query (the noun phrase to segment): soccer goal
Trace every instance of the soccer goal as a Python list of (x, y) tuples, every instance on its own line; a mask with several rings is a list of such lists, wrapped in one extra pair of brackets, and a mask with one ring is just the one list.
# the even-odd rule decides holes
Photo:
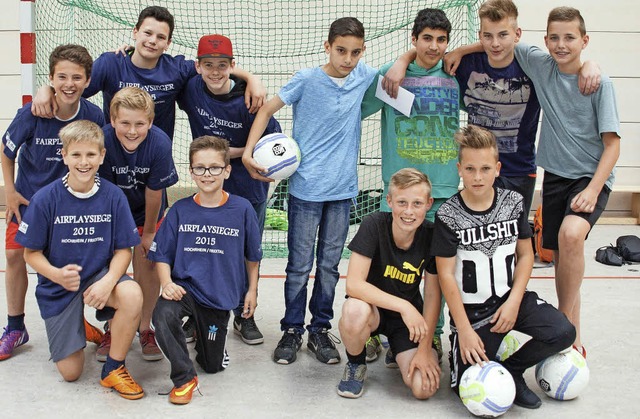
[[(175, 17), (176, 25), (169, 53), (194, 58), (199, 38), (204, 34), (219, 33), (232, 38), (237, 65), (260, 76), (270, 95), (275, 94), (297, 69), (325, 64), (326, 60), (323, 45), (331, 22), (339, 17), (355, 16), (365, 24), (367, 49), (363, 59), (374, 68), (394, 59), (410, 47), (410, 34), (415, 14), (424, 7), (443, 8), (453, 26), (449, 49), (475, 40), (478, 26), (477, 10), (482, 0), (381, 1), (361, 0), (304, 1), (300, 0), (259, 0), (233, 1), (187, 0), (183, 1), (63, 0), (51, 1), (35, 0), (36, 40), (36, 82), (38, 86), (48, 83), (48, 55), (58, 44), (75, 43), (85, 46), (95, 58), (105, 51), (113, 50), (124, 43), (132, 44), (131, 31), (141, 10), (150, 5), (166, 6)], [(353, 236), (362, 217), (377, 208), (381, 195), (379, 115), (374, 115), (363, 122), (362, 136), (358, 170), (361, 193), (352, 203), (352, 225), (347, 242)], [(272, 197), (263, 242), (265, 257), (283, 257), (287, 255), (286, 234), (286, 185), (272, 185)], [(180, 183), (169, 190), (170, 201), (183, 196), (193, 187), (188, 172), (188, 147), (191, 137), (186, 116), (178, 111), (173, 148), (173, 156), (180, 174)], [(291, 135), (291, 108), (287, 107), (276, 114), (284, 132)], [(93, 99), (101, 107), (102, 101), (99, 95)]]

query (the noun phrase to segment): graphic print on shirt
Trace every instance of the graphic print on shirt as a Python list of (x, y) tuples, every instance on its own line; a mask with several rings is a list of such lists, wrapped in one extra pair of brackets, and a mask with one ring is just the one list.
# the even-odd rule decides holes
[[(423, 258), (417, 268), (413, 266), (410, 262), (404, 261), (401, 269), (396, 266), (390, 265), (386, 265), (383, 277), (394, 279), (407, 284), (413, 284), (422, 277), (422, 267), (424, 263), (424, 259)], [(408, 274), (406, 271), (412, 272)]]
[(397, 152), (399, 156), (415, 164), (445, 164), (458, 158), (457, 146), (452, 138), (459, 125), (459, 89), (455, 80), (441, 77), (423, 76), (425, 77), (413, 77), (405, 79), (402, 86), (415, 95), (412, 113), (412, 117), (407, 117), (394, 110), (396, 114), (395, 127)]
[(486, 74), (472, 71), (464, 94), (464, 101), (468, 114), (468, 124), (483, 126), (491, 130), (496, 136), (499, 153), (516, 153), (518, 149), (518, 131), (531, 94), (531, 86), (528, 77), (521, 77), (509, 79), (500, 79), (494, 80)]
[(519, 217), (523, 210), (523, 204), (520, 195), (507, 190), (497, 189), (497, 195), (494, 207), (486, 213), (471, 213), (460, 201), (460, 195), (455, 196), (442, 206), (438, 216), (457, 237), (456, 278), (464, 304), (481, 304), (493, 297), (501, 297), (511, 289), (515, 264), (515, 251), (519, 233)]

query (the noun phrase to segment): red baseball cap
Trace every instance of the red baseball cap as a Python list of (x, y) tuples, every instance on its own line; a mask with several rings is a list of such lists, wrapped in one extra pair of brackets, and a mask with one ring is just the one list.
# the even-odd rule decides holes
[(222, 35), (215, 34), (211, 35), (206, 35), (200, 38), (197, 53), (197, 59), (208, 58), (227, 58), (234, 59), (233, 55), (232, 44), (229, 38)]

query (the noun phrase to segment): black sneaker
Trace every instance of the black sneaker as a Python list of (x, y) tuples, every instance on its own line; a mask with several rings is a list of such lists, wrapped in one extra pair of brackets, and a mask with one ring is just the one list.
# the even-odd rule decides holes
[(319, 361), (326, 364), (334, 364), (340, 362), (340, 356), (335, 346), (334, 342), (340, 343), (340, 340), (334, 335), (328, 332), (328, 330), (324, 328), (315, 333), (310, 333), (309, 336), (307, 346), (316, 356)]
[(182, 328), (186, 343), (190, 343), (195, 341), (196, 337), (196, 329), (195, 322), (192, 317), (188, 317), (184, 324), (183, 324)]
[(521, 407), (531, 409), (536, 409), (540, 407), (542, 403), (541, 400), (527, 385), (522, 374), (515, 373), (511, 372), (515, 384), (516, 392), (514, 403), (515, 404)]
[(260, 344), (264, 342), (264, 338), (263, 335), (258, 328), (256, 324), (253, 316), (249, 318), (244, 318), (240, 316), (235, 316), (233, 324), (234, 328), (234, 333), (240, 336), (243, 341), (247, 344), (252, 345)]
[(302, 344), (302, 336), (295, 329), (291, 328), (285, 331), (275, 350), (274, 351), (273, 358), (276, 363), (283, 364), (292, 364), (296, 359), (296, 354)]

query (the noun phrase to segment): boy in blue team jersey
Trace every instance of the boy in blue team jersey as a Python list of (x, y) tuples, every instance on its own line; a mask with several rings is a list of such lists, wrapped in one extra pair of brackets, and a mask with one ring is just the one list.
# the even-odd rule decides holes
[(62, 141), (61, 155), (69, 171), (65, 176), (40, 189), (33, 197), (20, 225), (16, 241), (25, 247), (25, 259), (38, 273), (36, 297), (45, 324), (51, 357), (63, 379), (69, 382), (77, 380), (83, 372), (85, 339), (82, 317), (85, 304), (96, 309), (96, 315), (99, 320), (113, 319), (111, 329), (113, 337), (111, 348), (103, 368), (100, 382), (103, 386), (115, 389), (120, 396), (129, 399), (138, 399), (144, 396), (143, 390), (129, 375), (124, 361), (140, 318), (142, 296), (139, 286), (124, 274), (131, 260), (130, 247), (138, 244), (140, 240), (124, 195), (117, 187), (100, 179), (96, 174), (105, 154), (102, 129), (93, 122), (81, 120), (73, 122), (62, 129), (59, 134)]
[(226, 347), (227, 327), (231, 310), (237, 307), (239, 299), (244, 296), (243, 315), (246, 319), (252, 317), (257, 304), (258, 269), (262, 254), (257, 217), (250, 203), (245, 199), (226, 192), (222, 187), (230, 174), (230, 154), (227, 140), (210, 136), (196, 138), (191, 144), (189, 151), (190, 173), (199, 190), (196, 194), (176, 202), (168, 212), (149, 253), (149, 258), (155, 261), (163, 292), (152, 315), (159, 345), (171, 364), (171, 376), (174, 386), (169, 396), (170, 403), (188, 404), (198, 384), (198, 378), (185, 341), (181, 325), (183, 316), (193, 317), (196, 327), (196, 361), (208, 374), (223, 371), (229, 363)]
[[(262, 236), (266, 213), (268, 184), (252, 178), (242, 163), (241, 158), (249, 132), (255, 118), (246, 108), (243, 98), (247, 86), (244, 81), (232, 75), (235, 64), (231, 40), (223, 35), (205, 35), (199, 41), (196, 66), (199, 76), (190, 79), (178, 99), (178, 104), (188, 115), (193, 139), (207, 134), (225, 139), (230, 143), (231, 173), (225, 184), (225, 191), (243, 197), (250, 201), (257, 215), (259, 228)], [(234, 311), (234, 332), (240, 335), (243, 341), (248, 344), (258, 344), (264, 341), (263, 335), (258, 328), (253, 317), (246, 318), (242, 316), (242, 302)], [(272, 116), (263, 135), (282, 131), (279, 124)]]
[(328, 332), (331, 327), (335, 289), (339, 276), (338, 266), (348, 231), (351, 200), (358, 194), (357, 163), (361, 130), (361, 104), (364, 94), (376, 75), (377, 70), (359, 61), (365, 50), (364, 39), (365, 33), (363, 24), (354, 17), (339, 18), (331, 24), (328, 39), (324, 44), (329, 61), (323, 66), (300, 70), (258, 113), (251, 129), (243, 155), (243, 162), (252, 177), (266, 181), (272, 180), (260, 175), (265, 170), (252, 157), (253, 149), (267, 126), (269, 119), (286, 104), (293, 106), (293, 137), (298, 143), (303, 158), (299, 167), (289, 180), (288, 223), (288, 259), (285, 286), (285, 314), (281, 322), (282, 337), (274, 351), (273, 360), (281, 364), (290, 364), (296, 360), (296, 355), (302, 344), (307, 302), (307, 285), (313, 264), (315, 246), (317, 237), (317, 268), (312, 296), (309, 304), (312, 317), (308, 327), (309, 337), (307, 346), (320, 362), (331, 364), (340, 362), (340, 356)]
[[(144, 298), (139, 334), (143, 359), (153, 361), (162, 359), (162, 355), (156, 344), (153, 331), (150, 326), (151, 317), (160, 289), (160, 284), (151, 261), (147, 259), (147, 254), (166, 209), (166, 193), (164, 189), (178, 182), (178, 175), (171, 154), (171, 140), (162, 130), (152, 125), (154, 117), (154, 103), (150, 95), (143, 90), (135, 87), (128, 87), (121, 90), (112, 98), (110, 111), (111, 124), (104, 127), (105, 145), (107, 152), (103, 164), (100, 168), (100, 175), (122, 189), (126, 196), (141, 238), (141, 243), (134, 248), (133, 263), (134, 278), (141, 286)], [(108, 352), (109, 336), (108, 330), (96, 354), (99, 361), (104, 361)]]
[[(94, 67), (94, 74), (90, 83), (83, 95), (88, 98), (101, 91), (103, 95), (103, 109), (107, 122), (110, 118), (110, 104), (113, 97), (121, 88), (133, 86), (141, 88), (151, 95), (156, 105), (154, 124), (162, 130), (172, 139), (174, 134), (176, 98), (185, 86), (188, 80), (196, 75), (194, 62), (181, 55), (175, 57), (165, 53), (170, 46), (174, 29), (174, 17), (166, 8), (158, 6), (150, 6), (141, 11), (133, 31), (134, 49), (122, 54), (107, 51), (96, 59)], [(247, 107), (254, 113), (261, 105), (266, 92), (258, 79), (237, 67), (234, 73), (249, 82), (245, 102)], [(40, 88), (34, 100), (32, 110), (37, 116), (51, 117), (51, 90), (46, 86)]]
[[(14, 240), (22, 215), (26, 209), (33, 194), (41, 188), (64, 175), (67, 171), (61, 155), (61, 144), (58, 134), (61, 128), (73, 121), (85, 119), (95, 122), (100, 126), (104, 125), (104, 118), (100, 109), (81, 97), (91, 77), (92, 59), (85, 47), (69, 44), (58, 46), (49, 56), (49, 78), (56, 95), (57, 110), (53, 119), (35, 117), (30, 113), (31, 102), (21, 108), (3, 136), (1, 159), (5, 186), (6, 218), (7, 224), (5, 249), (6, 259), (6, 286), (8, 325), (0, 341), (0, 360), (12, 357), (13, 349), (29, 341), (29, 336), (24, 323), (26, 294), (28, 281), (22, 246)], [(100, 343), (101, 331), (87, 323), (87, 337), (96, 343)], [(14, 182), (16, 158), (18, 162), (18, 172)]]

